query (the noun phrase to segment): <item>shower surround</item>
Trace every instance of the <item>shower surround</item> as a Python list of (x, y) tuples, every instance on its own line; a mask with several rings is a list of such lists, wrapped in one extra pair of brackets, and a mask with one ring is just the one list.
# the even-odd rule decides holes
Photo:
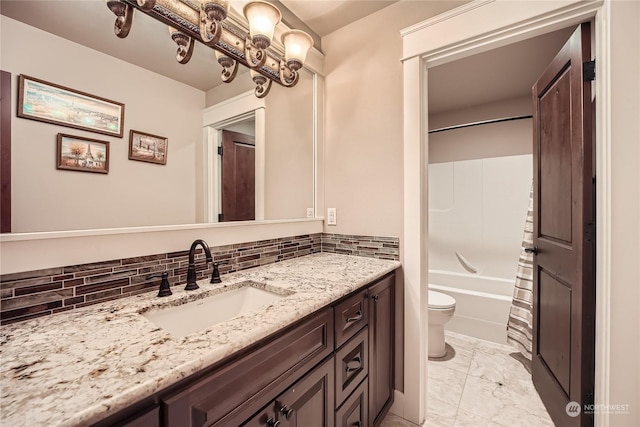
[(527, 209), (532, 176), (532, 155), (520, 155), (431, 164), (429, 166), (429, 287), (453, 296), (456, 300), (456, 313), (447, 326), (448, 330), (506, 344), (506, 328), (511, 304)]

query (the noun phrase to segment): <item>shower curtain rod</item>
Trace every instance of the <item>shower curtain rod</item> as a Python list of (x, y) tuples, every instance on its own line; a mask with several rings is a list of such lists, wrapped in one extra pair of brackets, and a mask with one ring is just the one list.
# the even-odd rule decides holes
[(522, 116), (507, 117), (498, 119), (493, 119), (463, 124), (444, 127), (428, 131), (429, 134), (434, 133), (452, 130), (475, 126), (496, 123), (517, 120), (532, 118), (532, 115), (526, 115)]

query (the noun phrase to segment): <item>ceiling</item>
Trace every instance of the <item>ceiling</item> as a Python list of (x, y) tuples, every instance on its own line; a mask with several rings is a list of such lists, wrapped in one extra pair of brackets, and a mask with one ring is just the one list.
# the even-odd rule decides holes
[[(22, 22), (205, 91), (209, 90), (220, 84), (220, 67), (210, 49), (197, 42), (191, 61), (185, 65), (179, 64), (175, 59), (176, 46), (168, 35), (166, 26), (141, 13), (136, 14), (131, 32), (127, 38), (119, 39), (113, 32), (114, 16), (102, 0), (34, 0), (30, 1), (0, 0), (0, 13)], [(533, 83), (541, 73), (543, 65), (549, 62), (568, 37), (570, 30), (563, 30), (442, 65), (429, 70), (429, 112), (440, 112), (528, 94)], [(394, 3), (396, 1), (360, 0), (279, 0), (283, 5), (321, 37)]]
[(489, 102), (530, 95), (532, 86), (567, 40), (575, 28), (567, 28), (553, 32), (437, 66), (429, 69), (428, 74), (429, 111), (431, 114), (484, 104)]
[(342, 27), (384, 8), (398, 1), (398, 0), (389, 1), (379, 0), (280, 0), (280, 2), (292, 12), (312, 30), (321, 37), (323, 37)]

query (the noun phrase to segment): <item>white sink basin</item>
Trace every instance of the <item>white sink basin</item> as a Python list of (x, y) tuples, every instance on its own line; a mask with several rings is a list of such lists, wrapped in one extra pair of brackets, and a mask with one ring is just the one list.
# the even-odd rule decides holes
[(242, 282), (239, 287), (235, 287), (210, 296), (176, 306), (156, 309), (141, 314), (146, 318), (173, 335), (180, 338), (241, 315), (249, 313), (263, 309), (292, 293), (280, 294), (256, 287), (256, 282)]

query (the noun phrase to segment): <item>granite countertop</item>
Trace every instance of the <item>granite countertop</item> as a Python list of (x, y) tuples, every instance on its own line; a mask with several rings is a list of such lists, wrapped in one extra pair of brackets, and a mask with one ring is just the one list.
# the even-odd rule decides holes
[[(40, 425), (77, 426), (89, 425), (121, 410), (141, 399), (155, 393), (300, 319), (400, 266), (400, 262), (353, 256), (320, 253), (225, 275), (221, 284), (209, 284), (207, 280), (198, 282), (201, 289), (186, 292), (181, 285), (173, 287), (173, 296), (159, 298), (152, 292), (67, 312), (0, 327), (0, 424), (4, 426), (36, 426)], [(216, 293), (246, 281), (260, 282), (266, 288), (288, 296), (258, 312), (240, 316), (181, 338), (176, 338), (139, 314), (159, 306), (178, 305), (186, 301)]]

